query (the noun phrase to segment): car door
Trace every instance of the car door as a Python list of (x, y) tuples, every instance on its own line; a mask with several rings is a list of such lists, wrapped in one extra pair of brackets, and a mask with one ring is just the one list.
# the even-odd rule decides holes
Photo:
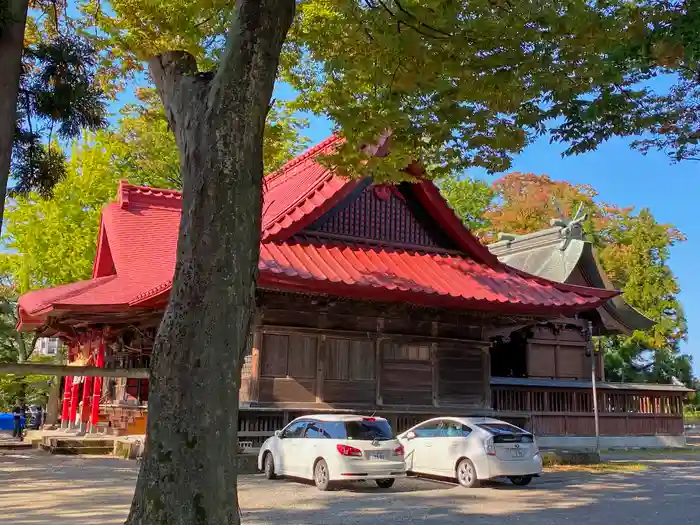
[(464, 451), (466, 448), (466, 438), (471, 434), (471, 428), (457, 421), (447, 420), (443, 420), (438, 425), (438, 429), (437, 436), (431, 449), (431, 464), (435, 470), (436, 474), (448, 476), (454, 476), (457, 460), (464, 455)]
[(436, 444), (436, 437), (438, 433), (438, 421), (430, 421), (415, 427), (411, 432), (415, 435), (410, 439), (405, 439), (405, 455), (407, 462), (408, 468), (415, 473), (423, 473), (428, 474), (433, 473), (434, 469), (431, 462), (434, 454), (434, 448)]
[(297, 450), (300, 458), (300, 476), (309, 479), (313, 479), (313, 463), (317, 457), (326, 457), (327, 451), (327, 445), (331, 437), (324, 427), (324, 423), (319, 421), (311, 420), (306, 427), (303, 442)]
[(308, 420), (298, 420), (289, 424), (283, 431), (280, 436), (280, 457), (276, 459), (276, 464), (279, 465), (279, 470), (281, 474), (293, 476), (297, 476), (301, 475), (303, 463), (299, 453), (304, 447), (304, 436), (306, 428), (308, 424)]

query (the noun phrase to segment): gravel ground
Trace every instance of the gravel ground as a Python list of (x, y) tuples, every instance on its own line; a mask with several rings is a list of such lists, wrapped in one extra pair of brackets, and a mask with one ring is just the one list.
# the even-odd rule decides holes
[[(471, 525), (500, 524), (538, 525), (574, 523), (578, 525), (687, 525), (700, 523), (700, 453), (685, 457), (674, 453), (666, 459), (657, 455), (641, 460), (650, 464), (647, 471), (621, 474), (599, 474), (561, 473), (545, 475), (527, 488), (520, 489), (506, 483), (497, 483), (475, 490), (466, 490), (448, 483), (417, 479), (400, 480), (392, 490), (380, 491), (373, 483), (350, 485), (328, 493), (320, 493), (313, 486), (289, 480), (268, 482), (260, 476), (244, 476), (239, 481), (239, 496), (243, 512), (243, 523), (252, 525), (273, 524), (324, 524), (360, 525), (423, 524), (446, 525), (467, 523)], [(8, 451), (0, 454), (0, 521), (4, 525), (102, 525), (121, 524), (126, 516), (137, 473), (137, 463), (111, 458), (53, 456), (33, 451)], [(626, 454), (625, 460), (634, 459)]]

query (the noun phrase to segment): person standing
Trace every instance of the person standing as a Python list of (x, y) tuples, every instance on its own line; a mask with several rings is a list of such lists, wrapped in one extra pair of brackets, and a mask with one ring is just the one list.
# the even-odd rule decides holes
[(12, 438), (18, 438), (23, 441), (22, 416), (22, 408), (23, 404), (18, 399), (12, 409), (13, 419), (13, 431)]

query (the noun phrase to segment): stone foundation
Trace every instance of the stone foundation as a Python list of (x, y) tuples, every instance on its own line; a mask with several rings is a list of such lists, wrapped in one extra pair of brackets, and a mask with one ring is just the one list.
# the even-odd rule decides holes
[[(641, 449), (680, 448), (687, 446), (685, 435), (676, 436), (666, 435), (660, 435), (656, 436), (600, 436), (600, 450)], [(596, 437), (564, 436), (543, 436), (536, 438), (538, 446), (543, 449), (582, 450), (595, 450), (596, 444)]]

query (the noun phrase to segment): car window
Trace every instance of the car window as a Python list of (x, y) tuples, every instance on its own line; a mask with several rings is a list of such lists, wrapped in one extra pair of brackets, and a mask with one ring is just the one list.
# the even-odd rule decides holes
[(510, 424), (503, 422), (497, 423), (483, 423), (476, 425), (494, 435), (505, 434), (529, 434), (528, 432), (520, 428)]
[(433, 421), (422, 425), (414, 429), (415, 434), (419, 438), (427, 438), (438, 437), (439, 433), (440, 433), (439, 426), (441, 422), (437, 421)]
[(393, 439), (393, 434), (390, 426), (385, 419), (366, 418), (361, 420), (345, 422), (345, 430), (348, 440), (389, 440)]
[(308, 423), (308, 420), (301, 420), (292, 423), (286, 428), (282, 434), (284, 438), (299, 438), (303, 437), (305, 428)]
[(325, 430), (325, 423), (318, 422), (312, 420), (306, 428), (305, 437), (311, 439), (330, 439), (331, 435)]
[(337, 439), (342, 440), (347, 439), (347, 435), (345, 425), (345, 423), (340, 421), (334, 421), (330, 422), (326, 421), (327, 422), (323, 422), (323, 429), (328, 435), (330, 439)]
[(441, 421), (438, 426), (439, 433), (439, 437), (466, 437), (471, 433), (471, 429), (467, 426), (457, 422), (451, 421)]

